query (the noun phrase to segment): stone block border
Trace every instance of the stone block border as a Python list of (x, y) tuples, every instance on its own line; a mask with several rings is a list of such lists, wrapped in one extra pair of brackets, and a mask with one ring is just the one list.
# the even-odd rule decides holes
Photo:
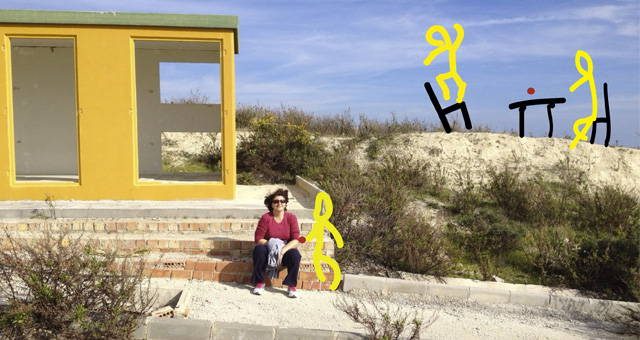
[(538, 289), (528, 289), (527, 285), (503, 284), (488, 282), (478, 282), (466, 279), (453, 279), (457, 284), (436, 283), (361, 275), (345, 274), (343, 280), (343, 291), (347, 292), (356, 289), (385, 292), (413, 293), (428, 296), (446, 297), (491, 304), (518, 304), (522, 305), (546, 307), (593, 316), (618, 315), (622, 311), (624, 306), (636, 306), (640, 309), (640, 303), (636, 303), (588, 298), (575, 296), (566, 296), (544, 286), (546, 290)]
[(140, 340), (166, 340), (173, 339), (196, 340), (239, 339), (254, 339), (258, 340), (265, 339), (269, 340), (286, 339), (325, 339), (329, 340), (346, 339), (366, 339), (366, 334), (315, 329), (293, 328), (285, 328), (238, 323), (221, 322), (204, 320), (160, 318), (148, 317), (136, 330), (133, 335), (133, 339)]

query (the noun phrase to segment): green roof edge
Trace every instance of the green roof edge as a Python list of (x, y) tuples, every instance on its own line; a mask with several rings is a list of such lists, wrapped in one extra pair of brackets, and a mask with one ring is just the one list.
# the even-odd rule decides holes
[(225, 15), (205, 15), (181, 14), (107, 12), (61, 11), (19, 10), (0, 10), (0, 23), (34, 24), (91, 25), (145, 26), (162, 27), (205, 28), (213, 28), (230, 29), (234, 31), (234, 38), (235, 52), (239, 53), (238, 38), (238, 20), (237, 16)]

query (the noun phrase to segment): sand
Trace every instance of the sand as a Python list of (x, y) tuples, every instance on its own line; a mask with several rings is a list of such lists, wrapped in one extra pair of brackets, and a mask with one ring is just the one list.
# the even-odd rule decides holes
[[(436, 298), (402, 294), (392, 294), (385, 297), (389, 302), (392, 311), (400, 306), (402, 312), (412, 315), (416, 311), (426, 320), (435, 314), (436, 320), (432, 325), (421, 332), (421, 338), (436, 339), (473, 339), (480, 338), (503, 339), (618, 339), (622, 336), (613, 332), (616, 326), (610, 323), (569, 314), (548, 308), (537, 308), (508, 304), (488, 305), (449, 299)], [(351, 299), (353, 295), (341, 292), (299, 291), (301, 298), (291, 299), (286, 296), (286, 289), (268, 288), (262, 296), (251, 295), (251, 287), (243, 284), (159, 279), (154, 279), (154, 283), (164, 286), (190, 285), (191, 296), (188, 318), (284, 327), (297, 327), (358, 332), (363, 334), (367, 331), (358, 324), (350, 320), (346, 314), (336, 308), (333, 303), (342, 296)]]
[[(474, 181), (485, 181), (487, 170), (492, 167), (500, 168), (506, 165), (514, 168), (524, 176), (531, 176), (538, 173), (555, 180), (563, 167), (573, 167), (585, 172), (578, 178), (596, 184), (616, 184), (637, 194), (640, 192), (640, 150), (631, 148), (605, 146), (597, 144), (579, 143), (573, 151), (569, 149), (570, 139), (552, 138), (535, 138), (529, 137), (521, 138), (512, 135), (493, 133), (459, 133), (428, 132), (397, 135), (391, 141), (385, 142), (381, 155), (391, 152), (418, 160), (425, 160), (443, 169), (449, 186), (456, 185), (456, 180), (467, 175)], [(365, 166), (378, 161), (368, 159), (365, 152), (368, 142), (359, 145), (359, 151), (355, 158), (360, 165)]]

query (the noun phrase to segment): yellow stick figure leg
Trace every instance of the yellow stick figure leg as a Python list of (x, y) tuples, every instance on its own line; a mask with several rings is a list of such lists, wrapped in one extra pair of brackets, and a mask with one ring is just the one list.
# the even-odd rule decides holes
[[(330, 257), (322, 253), (324, 241), (324, 229), (326, 228), (334, 238), (337, 247), (341, 248), (345, 245), (341, 235), (335, 226), (329, 220), (332, 214), (333, 208), (330, 196), (325, 192), (319, 192), (316, 196), (313, 214), (314, 222), (311, 230), (307, 236), (307, 240), (315, 240), (315, 244), (313, 254), (313, 262), (315, 271), (318, 278), (321, 282), (325, 282), (326, 278), (322, 270), (322, 263), (327, 263), (333, 272), (333, 278), (330, 289), (336, 290), (341, 280), (341, 271), (337, 262)], [(324, 213), (322, 213), (322, 208), (324, 204)]]
[(435, 77), (437, 82), (441, 88), (443, 93), (443, 97), (446, 101), (450, 99), (450, 91), (448, 86), (446, 83), (446, 79), (452, 78), (451, 77), (450, 73), (443, 73)]
[(458, 92), (456, 100), (457, 103), (461, 103), (463, 100), (467, 85), (456, 72), (452, 77), (458, 87)]

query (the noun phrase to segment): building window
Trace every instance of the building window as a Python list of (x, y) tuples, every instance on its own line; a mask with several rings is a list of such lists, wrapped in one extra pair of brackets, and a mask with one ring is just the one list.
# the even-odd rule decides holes
[(135, 40), (135, 63), (137, 116), (139, 181), (171, 180), (176, 181), (222, 181), (221, 156), (222, 139), (220, 42), (206, 41)]

